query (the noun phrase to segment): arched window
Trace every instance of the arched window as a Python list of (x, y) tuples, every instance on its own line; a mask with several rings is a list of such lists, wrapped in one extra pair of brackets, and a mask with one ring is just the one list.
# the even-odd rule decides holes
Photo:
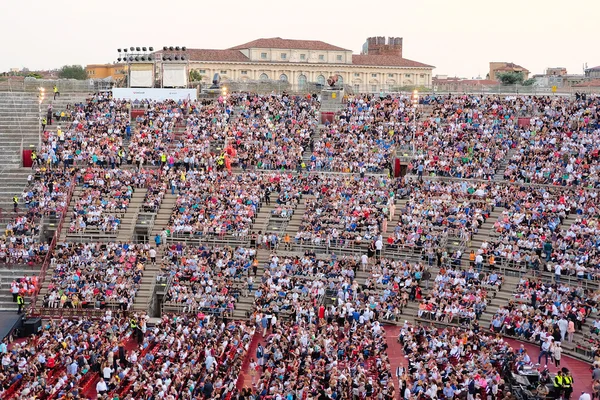
[(306, 87), (307, 83), (307, 77), (305, 75), (301, 74), (298, 78), (298, 85), (301, 87)]
[(262, 73), (259, 78), (261, 81), (265, 81), (269, 79), (268, 75), (266, 73)]
[(281, 74), (279, 78), (279, 80), (283, 82), (287, 82), (288, 80), (288, 78), (286, 74)]
[(343, 77), (341, 75), (337, 75), (338, 78), (337, 85), (342, 86), (344, 84)]
[(325, 85), (326, 81), (325, 77), (323, 75), (319, 75), (317, 78), (317, 83), (321, 85)]

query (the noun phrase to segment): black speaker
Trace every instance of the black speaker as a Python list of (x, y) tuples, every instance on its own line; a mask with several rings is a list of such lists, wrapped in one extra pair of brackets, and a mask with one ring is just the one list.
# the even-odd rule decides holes
[(41, 331), (42, 325), (41, 326), (42, 321), (41, 318), (30, 318), (25, 321), (23, 325), (23, 332), (26, 337), (39, 333)]

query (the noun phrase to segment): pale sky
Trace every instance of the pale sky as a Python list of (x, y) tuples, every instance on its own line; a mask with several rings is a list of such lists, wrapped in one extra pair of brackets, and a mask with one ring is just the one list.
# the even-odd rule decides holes
[(91, 64), (117, 61), (117, 47), (152, 46), (157, 49), (165, 45), (220, 49), (230, 47), (263, 37), (320, 40), (358, 52), (368, 36), (393, 36), (404, 37), (404, 57), (436, 66), (433, 73), (471, 78), (480, 75), (485, 78), (490, 61), (505, 61), (517, 63), (534, 73), (542, 73), (548, 67), (566, 67), (569, 73), (582, 73), (583, 64), (587, 62), (589, 67), (600, 65), (600, 47), (597, 42), (597, 25), (600, 14), (600, 0), (508, 0), (498, 1), (466, 0), (393, 0), (387, 1), (329, 0), (276, 1), (268, 0), (191, 1), (123, 0), (84, 1), (64, 0), (0, 0), (0, 71), (6, 71), (13, 67), (35, 69), (57, 68), (65, 64)]

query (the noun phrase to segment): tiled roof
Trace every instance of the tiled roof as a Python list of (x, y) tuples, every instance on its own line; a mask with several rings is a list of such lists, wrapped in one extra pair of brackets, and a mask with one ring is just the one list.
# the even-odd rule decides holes
[[(243, 53), (237, 50), (194, 49), (188, 49), (184, 52), (175, 53), (167, 52), (167, 54), (185, 54), (189, 61), (205, 61), (228, 62), (246, 62), (251, 61)], [(162, 57), (162, 50), (155, 53), (157, 57)]]
[(587, 81), (574, 85), (572, 86), (574, 87), (600, 87), (600, 79), (594, 79), (592, 80)]
[(274, 38), (263, 38), (230, 48), (230, 50), (239, 50), (253, 48), (266, 48), (289, 49), (318, 50), (345, 51), (349, 51), (349, 50), (320, 41), (308, 40), (283, 39), (279, 37)]
[(379, 66), (409, 67), (419, 68), (434, 68), (433, 66), (418, 62), (403, 58), (399, 56), (391, 55), (352, 55), (352, 65)]

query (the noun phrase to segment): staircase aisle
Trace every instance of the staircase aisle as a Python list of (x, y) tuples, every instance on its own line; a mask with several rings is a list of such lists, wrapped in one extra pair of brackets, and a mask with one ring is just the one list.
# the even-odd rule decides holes
[[(136, 311), (148, 311), (148, 306), (151, 300), (153, 294), (157, 276), (160, 271), (160, 267), (163, 259), (165, 246), (164, 245), (157, 249), (156, 263), (153, 263), (149, 260), (144, 266), (144, 270), (142, 279), (140, 283), (140, 287), (135, 297), (132, 309)], [(152, 240), (150, 242), (154, 248), (155, 247)]]
[(296, 234), (299, 230), (303, 217), (306, 210), (306, 201), (314, 199), (313, 195), (304, 194), (302, 199), (296, 207), (294, 213), (292, 217), (288, 222), (285, 233), (289, 235), (293, 244), (293, 240)]
[(497, 182), (500, 181), (504, 180), (504, 173), (508, 164), (508, 163), (514, 155), (515, 149), (512, 148), (508, 150), (508, 151), (498, 168), (496, 169), (495, 174), (493, 180)]
[[(254, 311), (254, 292), (260, 285), (261, 279), (264, 274), (265, 266), (270, 260), (270, 251), (266, 249), (258, 249), (256, 256), (258, 260), (257, 276), (252, 275), (254, 280), (253, 291), (244, 290), (241, 296), (237, 300), (233, 314), (233, 319), (242, 319), (247, 320)], [(247, 289), (247, 277), (243, 276), (241, 279), (241, 284)]]
[(387, 238), (393, 235), (394, 231), (400, 220), (402, 213), (402, 211), (405, 207), (409, 199), (395, 199), (395, 213), (391, 221), (388, 221), (387, 226), (387, 230), (383, 232), (383, 236), (384, 244)]
[(495, 237), (494, 232), (494, 225), (502, 213), (503, 209), (497, 206), (490, 214), (488, 218), (473, 236), (470, 242), (469, 248), (465, 249), (465, 253), (461, 260), (461, 264), (462, 268), (468, 268), (470, 263), (469, 256), (472, 249), (476, 255), (478, 251), (481, 247), (483, 242), (489, 242)]
[(266, 232), (272, 215), (272, 211), (277, 207), (276, 198), (277, 200), (277, 193), (270, 193), (270, 205), (263, 201), (260, 207), (260, 209), (253, 222), (251, 231), (258, 232)]
[(160, 207), (155, 217), (154, 224), (152, 231), (152, 236), (159, 234), (167, 227), (177, 200), (177, 194), (173, 194), (169, 191), (166, 192)]
[(27, 184), (27, 179), (30, 174), (34, 174), (34, 171), (30, 168), (12, 168), (6, 167), (6, 170), (0, 165), (0, 207), (3, 213), (12, 212), (13, 208), (13, 196), (18, 196), (20, 201), (19, 208), (23, 208), (24, 206), (21, 199), (21, 195)]
[(121, 220), (121, 224), (118, 231), (117, 240), (119, 242), (130, 242), (132, 239), (137, 219), (138, 214), (142, 206), (147, 193), (147, 188), (136, 188), (134, 193), (132, 195), (127, 211)]

